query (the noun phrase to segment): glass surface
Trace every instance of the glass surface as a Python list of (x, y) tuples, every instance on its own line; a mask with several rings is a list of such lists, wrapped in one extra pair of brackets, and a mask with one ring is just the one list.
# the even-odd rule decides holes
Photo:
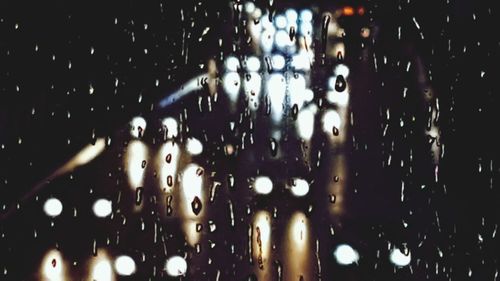
[(500, 39), (497, 33), (499, 12), (493, 2), (469, 1), (156, 1), (41, 1), (33, 3), (5, 0), (0, 5), (0, 280), (298, 280), (498, 280), (499, 175), (496, 122), (500, 120), (497, 85)]

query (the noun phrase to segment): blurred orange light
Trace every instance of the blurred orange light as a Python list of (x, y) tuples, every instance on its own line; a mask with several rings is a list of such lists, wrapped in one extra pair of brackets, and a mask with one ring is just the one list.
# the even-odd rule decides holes
[(352, 7), (348, 6), (347, 6), (343, 8), (343, 15), (347, 16), (351, 16), (354, 15), (354, 9)]

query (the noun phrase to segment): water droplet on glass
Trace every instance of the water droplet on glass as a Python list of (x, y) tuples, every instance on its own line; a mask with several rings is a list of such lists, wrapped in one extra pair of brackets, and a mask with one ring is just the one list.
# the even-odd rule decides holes
[(143, 187), (139, 187), (136, 189), (135, 200), (136, 198), (135, 203), (136, 205), (140, 205), (142, 202), (143, 196), (143, 192), (144, 188)]
[(198, 215), (201, 211), (202, 207), (202, 203), (199, 197), (197, 196), (196, 195), (191, 203), (192, 210), (195, 215)]
[(336, 77), (335, 86), (335, 90), (339, 92), (343, 92), (346, 88), (347, 84), (345, 79), (343, 75), (339, 75)]

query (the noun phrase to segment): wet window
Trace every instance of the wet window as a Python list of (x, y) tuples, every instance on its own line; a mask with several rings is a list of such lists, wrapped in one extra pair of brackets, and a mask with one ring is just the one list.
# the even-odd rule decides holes
[(497, 122), (500, 118), (497, 83), (500, 41), (497, 31), (499, 12), (494, 3), (467, 1), (293, 1), (289, 0), (187, 1), (45, 1), (33, 3), (6, 0), (0, 4), (0, 280), (275, 280), (498, 280), (499, 170)]

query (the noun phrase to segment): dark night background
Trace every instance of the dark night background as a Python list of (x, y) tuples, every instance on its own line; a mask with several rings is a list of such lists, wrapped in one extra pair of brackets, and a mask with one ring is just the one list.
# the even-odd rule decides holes
[[(20, 1), (4, 0), (0, 2), (0, 212), (14, 204), (36, 182), (43, 178), (75, 153), (98, 137), (109, 136), (118, 128), (125, 126), (132, 116), (151, 113), (153, 104), (201, 70), (208, 57), (216, 57), (220, 50), (216, 40), (224, 38), (222, 52), (230, 52), (231, 38), (225, 34), (233, 24), (229, 6), (225, 1)], [(460, 0), (456, 1), (391, 1), (366, 1), (380, 29), (378, 52), (390, 58), (399, 52), (398, 48), (409, 47), (420, 55), (432, 74), (432, 85), (439, 94), (442, 141), (446, 146), (445, 155), (440, 165), (440, 186), (430, 197), (432, 209), (440, 213), (442, 232), (432, 236), (453, 255), (445, 257), (445, 261), (459, 277), (452, 280), (466, 280), (469, 267), (483, 269), (486, 277), (499, 268), (498, 239), (490, 238), (500, 222), (498, 123), (500, 119), (499, 89), (500, 13), (493, 1)], [(397, 29), (402, 26), (403, 40), (397, 40)], [(199, 39), (206, 27), (210, 27), (209, 33)], [(474, 275), (473, 280), (493, 280)], [(412, 18), (416, 18), (421, 28), (417, 30)], [(10, 229), (3, 227), (0, 232), (8, 233)], [(484, 242), (478, 242), (478, 235), (482, 235)], [(183, 45), (183, 35), (188, 37)]]

